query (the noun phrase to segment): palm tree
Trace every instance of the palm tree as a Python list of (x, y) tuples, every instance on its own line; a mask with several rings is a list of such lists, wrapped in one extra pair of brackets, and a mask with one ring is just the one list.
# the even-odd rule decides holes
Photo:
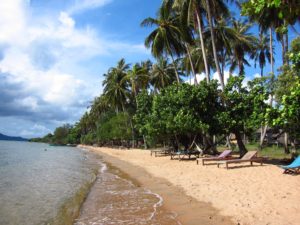
[(230, 69), (231, 73), (237, 66), (239, 70), (239, 75), (245, 74), (244, 73), (244, 64), (251, 66), (245, 58), (246, 55), (252, 53), (254, 48), (255, 42), (257, 42), (257, 39), (252, 35), (248, 33), (249, 30), (251, 26), (251, 24), (235, 20), (233, 20), (232, 23), (233, 26), (232, 29), (235, 35), (234, 36), (233, 40), (230, 40), (230, 48), (232, 52), (231, 57), (231, 64)]
[(104, 74), (105, 79), (103, 82), (104, 90), (103, 92), (106, 97), (108, 102), (116, 109), (116, 112), (119, 112), (120, 110), (125, 111), (125, 106), (127, 102), (128, 98), (130, 94), (128, 82), (123, 78), (127, 75), (127, 71), (129, 67), (129, 64), (126, 64), (124, 59), (121, 59), (117, 64), (117, 66), (115, 67), (110, 68), (107, 74)]
[(168, 60), (161, 57), (158, 60), (157, 58), (157, 63), (153, 64), (152, 68), (150, 72), (151, 79), (150, 82), (154, 89), (154, 92), (157, 92), (163, 88), (175, 82), (176, 80), (174, 79), (175, 77), (174, 71), (172, 67), (171, 68), (169, 63), (168, 65)]
[(136, 97), (140, 90), (145, 89), (147, 88), (150, 79), (147, 66), (149, 65), (145, 64), (142, 66), (138, 63), (136, 63), (127, 73), (125, 77), (123, 78), (125, 82), (128, 81), (131, 87), (131, 92), (136, 102)]
[(216, 40), (214, 32), (214, 30), (213, 15), (216, 19), (217, 18), (223, 15), (223, 16), (227, 16), (229, 14), (228, 10), (226, 6), (222, 0), (206, 0), (205, 3), (206, 3), (205, 6), (206, 9), (208, 22), (211, 35), (211, 38), (213, 53), (215, 63), (217, 72), (219, 76), (220, 81), (222, 90), (224, 90), (224, 76), (221, 72), (218, 55), (217, 56)]
[(90, 107), (90, 114), (95, 115), (93, 116), (99, 118), (101, 114), (102, 114), (109, 110), (110, 106), (107, 100), (105, 95), (100, 95), (100, 96), (95, 98)]
[(256, 63), (258, 63), (261, 71), (260, 72), (262, 78), (263, 76), (263, 70), (266, 65), (266, 61), (268, 61), (270, 64), (271, 59), (271, 55), (269, 45), (269, 39), (267, 36), (263, 35), (263, 32), (261, 32), (260, 35), (253, 52), (251, 56), (252, 60), (253, 58), (255, 62), (255, 66), (256, 68)]
[(151, 17), (144, 19), (141, 25), (144, 26), (156, 26), (156, 29), (153, 30), (145, 40), (145, 45), (147, 48), (151, 48), (151, 51), (154, 57), (158, 58), (164, 55), (170, 55), (172, 60), (177, 81), (179, 84), (180, 80), (179, 75), (177, 70), (177, 66), (174, 58), (174, 54), (178, 56), (182, 54), (184, 48), (183, 44), (180, 40), (181, 31), (176, 25), (176, 17), (173, 12), (171, 2), (163, 2), (158, 12), (157, 18), (151, 18)]
[(194, 25), (196, 31), (197, 29), (199, 36), (202, 55), (202, 58), (204, 62), (205, 75), (206, 75), (207, 82), (209, 82), (210, 78), (209, 70), (204, 42), (203, 33), (203, 27), (202, 29), (203, 23), (202, 19), (203, 7), (201, 1), (193, 0), (175, 0), (173, 5), (174, 7), (178, 7), (181, 11), (181, 19), (183, 22), (183, 27), (188, 27), (192, 25)]

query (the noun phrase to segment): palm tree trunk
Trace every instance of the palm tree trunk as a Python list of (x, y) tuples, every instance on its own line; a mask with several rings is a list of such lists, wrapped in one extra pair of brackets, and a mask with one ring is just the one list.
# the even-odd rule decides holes
[(213, 51), (214, 58), (216, 66), (217, 72), (219, 76), (220, 81), (222, 90), (224, 90), (225, 87), (224, 82), (223, 74), (221, 74), (221, 72), (219, 62), (217, 55), (216, 45), (215, 44), (215, 40), (213, 24), (211, 13), (210, 5), (209, 0), (206, 0), (207, 10), (208, 21), (209, 23), (211, 36)]
[(271, 67), (271, 72), (273, 76), (274, 74), (274, 68), (273, 53), (273, 41), (272, 28), (270, 28), (270, 55), (271, 61), (270, 59)]
[(289, 154), (290, 152), (288, 145), (288, 134), (286, 131), (284, 134), (284, 149), (286, 154)]
[(171, 57), (174, 68), (174, 69), (176, 76), (177, 82), (179, 85), (180, 81), (179, 76), (177, 69), (177, 66), (175, 62), (174, 58), (171, 52), (169, 52), (169, 53)]
[[(274, 73), (274, 69), (273, 52), (273, 42), (272, 27), (270, 27), (270, 53), (271, 61), (270, 59), (271, 67), (271, 85), (273, 85)], [(262, 126), (261, 129), (260, 145), (260, 149), (264, 148), (263, 147), (263, 143), (266, 133), (268, 126)], [(271, 93), (270, 99), (270, 103), (269, 103), (272, 108), (273, 102), (273, 93)], [(262, 69), (263, 71), (263, 68)]]
[(264, 148), (263, 147), (263, 142), (266, 135), (266, 134), (268, 127), (269, 126), (262, 126), (261, 129), (260, 146), (260, 149)]
[[(284, 50), (283, 55), (284, 59), (284, 63), (288, 65), (289, 65), (289, 60), (287, 55), (288, 51), (288, 29), (287, 31), (287, 32), (281, 35), (284, 36), (281, 38), (283, 38), (282, 42), (283, 40)], [(287, 23), (286, 19), (285, 21), (284, 19), (284, 24), (286, 27), (287, 30), (288, 28)]]
[(205, 50), (203, 37), (202, 33), (201, 18), (198, 10), (196, 10), (196, 14), (198, 29), (198, 31), (200, 39), (202, 54), (204, 63), (206, 78), (208, 84), (210, 80), (210, 75), (209, 73), (207, 59)]
[[(287, 33), (285, 35), (286, 38), (285, 39), (286, 52), (287, 54), (289, 50), (288, 45), (288, 39), (289, 41), (288, 34), (288, 30)], [(286, 56), (286, 62), (288, 66), (289, 64), (289, 57)]]
[(285, 40), (283, 33), (282, 35), (281, 39), (282, 38), (280, 42), (281, 42), (282, 52), (282, 65), (285, 65), (286, 64), (285, 55), (286, 52), (285, 47), (285, 43), (284, 38)]
[(187, 51), (187, 55), (188, 55), (191, 67), (192, 73), (194, 77), (194, 84), (197, 85), (198, 83), (196, 77), (196, 75), (194, 67), (191, 56), (188, 44), (185, 44), (186, 49)]

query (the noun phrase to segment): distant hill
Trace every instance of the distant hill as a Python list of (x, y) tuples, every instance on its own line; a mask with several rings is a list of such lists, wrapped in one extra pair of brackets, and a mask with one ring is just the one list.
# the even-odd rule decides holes
[(29, 141), (26, 139), (21, 137), (17, 137), (7, 136), (3, 134), (0, 133), (0, 140), (16, 141)]

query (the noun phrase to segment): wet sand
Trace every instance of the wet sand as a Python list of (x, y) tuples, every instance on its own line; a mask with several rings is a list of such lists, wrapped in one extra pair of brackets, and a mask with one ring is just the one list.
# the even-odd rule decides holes
[(104, 148), (87, 147), (91, 150), (103, 155), (104, 159), (126, 172), (132, 177), (146, 187), (162, 196), (165, 200), (165, 207), (179, 213), (178, 217), (182, 224), (235, 224), (248, 225), (252, 224), (265, 225), (294, 225), (299, 224), (300, 218), (300, 194), (299, 190), (300, 184), (300, 176), (294, 176), (283, 174), (281, 169), (273, 165), (266, 165), (260, 166), (256, 163), (253, 167), (249, 167), (249, 163), (234, 165), (232, 169), (227, 170), (223, 167), (219, 168), (215, 165), (204, 166), (200, 165), (196, 165), (196, 161), (186, 161), (170, 160), (170, 157), (150, 157), (150, 151), (143, 150), (120, 150)]
[[(112, 156), (102, 151), (103, 149), (85, 146), (81, 146), (93, 152), (100, 154), (105, 162), (119, 169), (128, 176), (130, 180), (133, 180), (135, 184), (139, 185), (148, 189), (155, 193), (159, 194), (163, 199), (163, 203), (162, 210), (165, 211), (170, 212), (176, 215), (176, 219), (183, 225), (213, 225), (220, 224), (229, 225), (234, 224), (229, 216), (220, 215), (219, 211), (210, 204), (211, 203), (201, 202), (190, 196), (186, 195), (181, 187), (174, 185), (165, 179), (160, 177), (154, 176), (148, 172), (143, 168), (139, 166), (134, 165), (126, 161), (122, 160), (117, 157)], [(125, 151), (123, 150), (118, 150), (112, 149), (112, 151)]]

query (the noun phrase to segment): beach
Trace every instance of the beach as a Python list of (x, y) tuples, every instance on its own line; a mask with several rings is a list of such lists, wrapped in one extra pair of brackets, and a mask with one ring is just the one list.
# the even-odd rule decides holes
[(79, 146), (101, 155), (105, 161), (127, 173), (141, 185), (162, 196), (164, 200), (163, 207), (173, 211), (178, 214), (179, 221), (183, 224), (233, 224), (248, 225), (252, 224), (265, 225), (296, 225), (300, 220), (300, 203), (299, 205), (300, 195), (299, 189), (300, 183), (300, 177), (284, 174), (282, 170), (276, 166), (267, 164), (262, 166), (255, 164), (251, 168), (248, 163), (231, 166), (234, 168), (226, 170), (222, 165), (220, 169), (215, 165), (202, 166), (191, 160), (170, 160), (170, 156), (162, 157), (156, 157), (150, 156), (150, 151), (134, 149), (126, 150), (121, 150), (106, 148), (83, 146)]

